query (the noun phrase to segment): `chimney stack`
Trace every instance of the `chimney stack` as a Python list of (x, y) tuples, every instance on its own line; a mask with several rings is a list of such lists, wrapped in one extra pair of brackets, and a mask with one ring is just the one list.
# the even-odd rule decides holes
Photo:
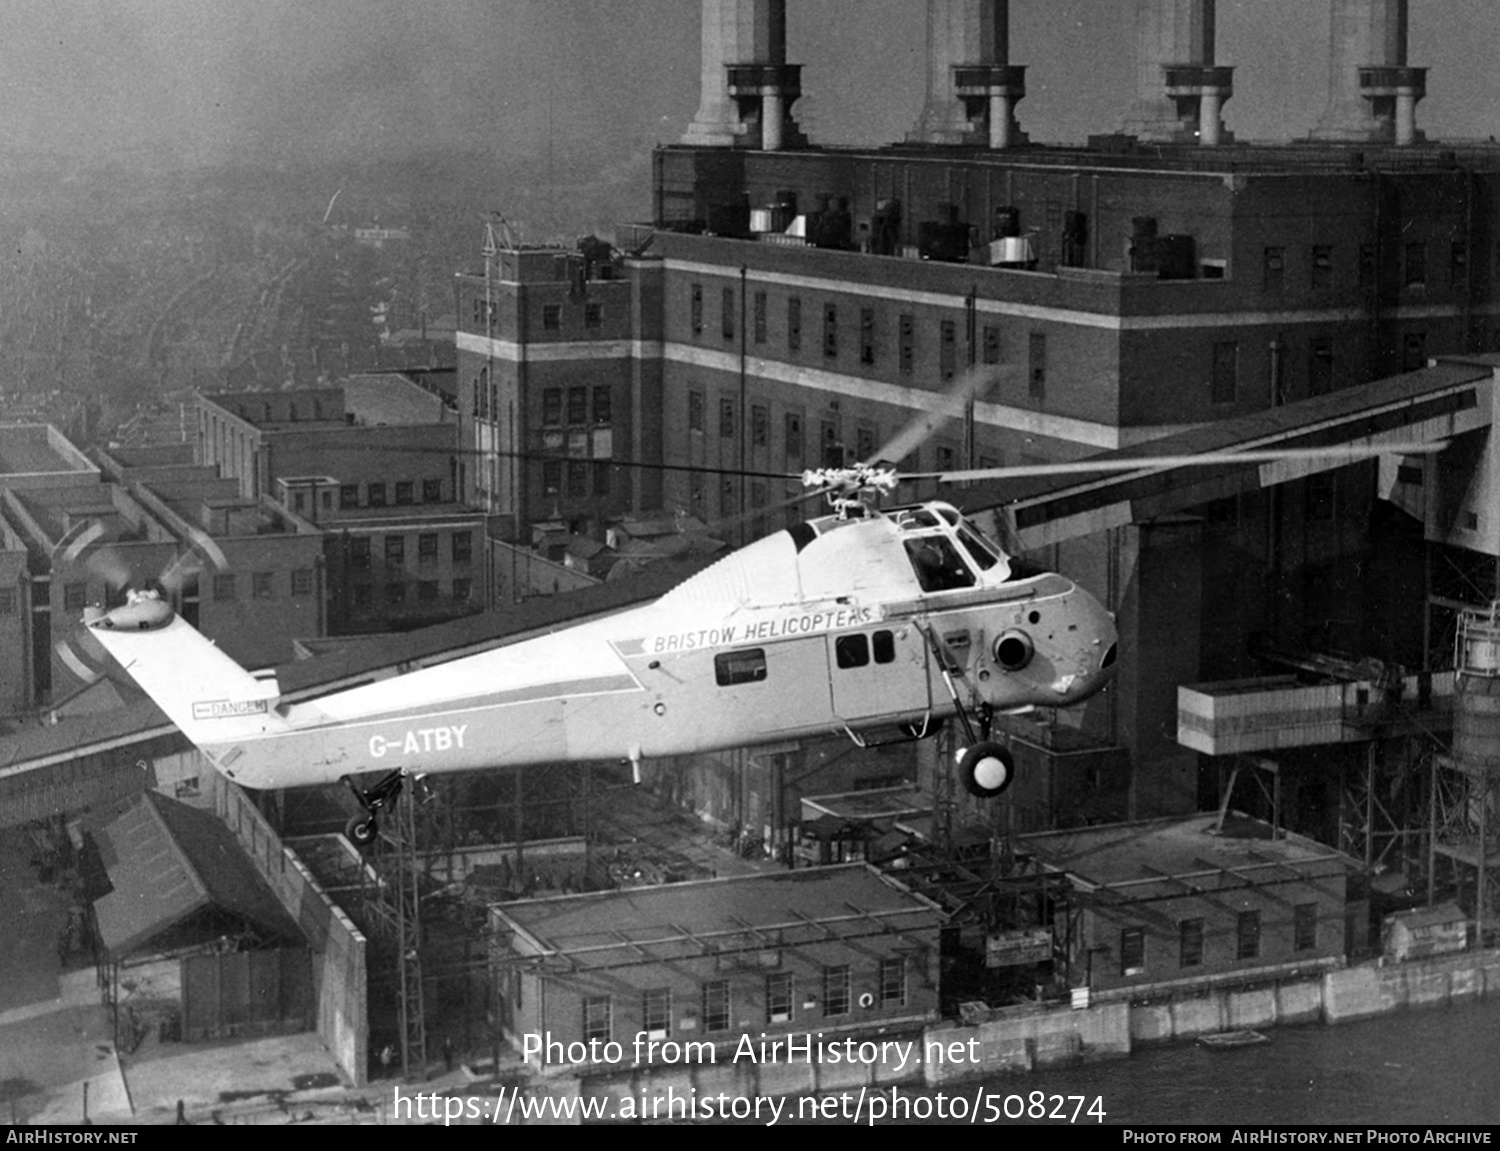
[(1025, 95), (1025, 67), (1009, 64), (1008, 0), (928, 0), (927, 25), (927, 96), (924, 108), (907, 142), (940, 145), (971, 145), (1002, 149), (1027, 142), (1015, 119), (1015, 106)]
[(1425, 95), (1427, 69), (1407, 67), (1408, 35), (1408, 0), (1331, 0), (1330, 68), (1329, 99), (1322, 117), (1312, 134), (1315, 139), (1408, 145), (1421, 141), (1416, 126), (1416, 105)]
[(1232, 139), (1222, 126), (1222, 106), (1233, 95), (1232, 68), (1215, 66), (1215, 0), (1136, 0), (1137, 98), (1121, 128), (1125, 133), (1153, 142), (1196, 142), (1210, 147)]
[(702, 71), (700, 108), (681, 142), (688, 145), (755, 148), (771, 151), (807, 143), (789, 111), (800, 95), (800, 66), (786, 63), (786, 0), (702, 0)]

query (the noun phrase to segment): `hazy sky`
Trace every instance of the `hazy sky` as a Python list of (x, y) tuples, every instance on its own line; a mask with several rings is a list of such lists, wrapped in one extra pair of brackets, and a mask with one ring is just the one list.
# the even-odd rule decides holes
[[(0, 0), (0, 59), (6, 113), (0, 117), (0, 147), (46, 148), (77, 157), (153, 157), (213, 162), (241, 155), (283, 159), (408, 151), (436, 144), (493, 149), (540, 148), (550, 125), (562, 149), (595, 148), (612, 157), (679, 136), (698, 104), (698, 0)], [(899, 139), (917, 117), (924, 80), (923, 5), (919, 0), (790, 0), (791, 58), (805, 66), (801, 120), (817, 142), (880, 143)], [(1012, 61), (1028, 65), (1029, 96), (1018, 109), (1023, 126), (1039, 141), (1075, 140), (1115, 128), (1131, 95), (1130, 24), (1135, 0), (1012, 0)], [(1328, 0), (1219, 0), (1219, 62), (1236, 66), (1236, 95), (1226, 108), (1228, 126), (1242, 138), (1286, 138), (1306, 133), (1321, 111), (1327, 84)], [(1412, 0), (1411, 63), (1433, 69), (1418, 121), (1429, 134), (1452, 138), (1500, 135), (1500, 4), (1495, 0)]]

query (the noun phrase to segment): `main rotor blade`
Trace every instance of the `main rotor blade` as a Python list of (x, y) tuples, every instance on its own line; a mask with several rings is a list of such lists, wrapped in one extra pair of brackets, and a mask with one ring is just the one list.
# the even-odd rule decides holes
[(962, 419), (968, 402), (977, 399), (1004, 376), (1019, 371), (1014, 366), (996, 365), (975, 366), (960, 374), (946, 391), (932, 395), (929, 405), (878, 450), (870, 460), (858, 461), (865, 464), (884, 460), (896, 466), (919, 448), (949, 419)]
[(1354, 461), (1388, 455), (1425, 455), (1441, 451), (1446, 444), (1419, 443), (1387, 445), (1336, 445), (1323, 448), (1213, 452), (1191, 455), (1144, 456), (939, 472), (901, 473), (900, 480), (934, 480), (944, 483), (967, 483), (999, 479), (1162, 470), (1171, 468), (1271, 463), (1301, 460), (1323, 461), (1330, 460)]

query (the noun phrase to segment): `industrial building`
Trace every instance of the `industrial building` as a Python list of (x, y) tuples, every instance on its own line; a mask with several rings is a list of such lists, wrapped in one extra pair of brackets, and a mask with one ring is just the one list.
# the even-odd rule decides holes
[(940, 910), (872, 868), (854, 865), (496, 905), (491, 908), (496, 1004), (506, 1034), (519, 1050), (524, 1035), (547, 1036), (559, 1044), (560, 1056), (532, 1052), (533, 1064), (589, 1071), (609, 1071), (608, 1059), (569, 1059), (566, 1053), (614, 1043), (623, 1050), (616, 1068), (653, 1063), (636, 1051), (638, 1034), (655, 1041), (692, 1041), (725, 1048), (725, 1061), (745, 1035), (759, 1039), (812, 1031), (834, 1040), (842, 1032), (919, 1027), (937, 1014)]

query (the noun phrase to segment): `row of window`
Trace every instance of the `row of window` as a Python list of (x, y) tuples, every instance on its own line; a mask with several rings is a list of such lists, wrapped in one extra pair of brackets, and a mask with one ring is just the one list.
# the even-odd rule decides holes
[(569, 498), (608, 497), (611, 491), (611, 474), (613, 465), (606, 461), (570, 460), (545, 460), (542, 465), (542, 483), (544, 494), (551, 496), (565, 495)]
[[(371, 536), (351, 536), (348, 541), (350, 565), (356, 569), (369, 569), (372, 553)], [(456, 564), (470, 564), (473, 554), (473, 537), (471, 532), (457, 532), (450, 537), (451, 561)], [(419, 563), (436, 563), (439, 557), (440, 534), (435, 532), (417, 534), (417, 556)], [(396, 534), (384, 536), (384, 557), (387, 564), (400, 565), (405, 564), (407, 553), (407, 537)]]
[[(277, 572), (264, 571), (251, 573), (250, 588), (251, 598), (265, 600), (277, 598)], [(212, 595), (216, 602), (233, 601), (238, 598), (240, 586), (235, 573), (222, 573), (214, 575), (212, 582)], [(295, 569), (290, 574), (290, 594), (294, 597), (304, 597), (314, 593), (314, 572), (310, 569)]]
[[(410, 590), (405, 582), (390, 582), (383, 587), (383, 602), (388, 606), (402, 606), (411, 600), (413, 588), (415, 601), (421, 603), (436, 603), (444, 598), (442, 585), (437, 580), (418, 580)], [(355, 583), (350, 586), (350, 601), (354, 608), (369, 608), (375, 603), (375, 588), (369, 583)], [(465, 578), (458, 578), (451, 581), (447, 598), (453, 602), (466, 603), (472, 598), (472, 581)]]
[(544, 427), (595, 425), (607, 425), (613, 421), (613, 388), (607, 384), (592, 387), (544, 388), (542, 394), (542, 423)]
[[(875, 307), (860, 307), (854, 332), (858, 362), (865, 366), (876, 366), (879, 350), (879, 313)], [(918, 344), (918, 321), (913, 313), (901, 313), (897, 320), (897, 364), (902, 375), (917, 372)], [(965, 344), (972, 347), (972, 356), (984, 365), (1000, 364), (1003, 356), (1002, 331), (998, 324), (984, 324), (966, 335)], [(955, 320), (940, 320), (938, 326), (938, 374), (942, 380), (951, 380), (959, 369), (959, 327)], [(825, 300), (821, 316), (821, 348), (824, 359), (838, 360), (846, 334), (840, 323), (840, 303)], [(1031, 332), (1028, 339), (1029, 396), (1033, 399), (1044, 399), (1046, 378), (1046, 338), (1043, 332)], [(788, 353), (799, 353), (803, 348), (804, 301), (797, 295), (786, 298), (785, 334)], [(757, 290), (752, 296), (752, 337), (756, 345), (770, 342), (769, 293)], [(726, 342), (736, 339), (739, 300), (734, 287), (724, 287), (721, 296), (721, 333)], [(693, 335), (700, 336), (704, 330), (704, 291), (701, 283), (690, 284), (690, 322)]]
[[(416, 503), (416, 481), (406, 480), (389, 484), (383, 481), (371, 482), (364, 486), (365, 503), (361, 504), (361, 487), (357, 484), (342, 484), (339, 489), (339, 505), (341, 509), (353, 509), (361, 507), (411, 506)], [(421, 482), (422, 503), (443, 503), (443, 487), (441, 479), (426, 479)], [(302, 493), (294, 493), (294, 511), (303, 511)], [(329, 496), (325, 491), (323, 507), (327, 509)], [(388, 499), (394, 488), (394, 500)]]
[[(1241, 346), (1237, 341), (1218, 341), (1213, 344), (1210, 377), (1210, 402), (1216, 405), (1235, 403), (1240, 396)], [(1332, 337), (1320, 336), (1309, 339), (1307, 347), (1307, 396), (1318, 396), (1334, 391), (1338, 383), (1335, 370), (1335, 345)], [(1426, 332), (1415, 331), (1403, 334), (1401, 349), (1401, 371), (1417, 371), (1427, 363)], [(1287, 347), (1279, 342), (1272, 347), (1271, 385), (1279, 393), (1272, 398), (1278, 405), (1291, 399), (1287, 380), (1289, 360)]]
[[(1339, 248), (1332, 244), (1315, 244), (1308, 247), (1305, 268), (1308, 287), (1315, 291), (1334, 287)], [(1401, 277), (1403, 286), (1410, 288), (1426, 287), (1430, 279), (1428, 243), (1414, 240), (1401, 248)], [(1287, 287), (1288, 249), (1283, 245), (1269, 245), (1263, 249), (1263, 288), (1269, 292), (1281, 292)], [(1469, 247), (1464, 241), (1452, 241), (1449, 247), (1448, 283), (1454, 290), (1467, 290), (1469, 275)], [(1358, 285), (1371, 288), (1375, 283), (1377, 248), (1373, 243), (1363, 243), (1358, 248)]]
[[(707, 1034), (731, 1030), (735, 1016), (734, 987), (729, 979), (704, 982), (699, 989), (698, 1030)], [(821, 1017), (835, 1018), (851, 1014), (855, 1008), (850, 964), (824, 966), (819, 980)], [(797, 1012), (795, 976), (790, 972), (767, 975), (764, 988), (765, 1024), (792, 1023)], [(669, 988), (646, 990), (641, 997), (641, 1030), (654, 1040), (670, 1037), (673, 1025), (673, 991)], [(907, 1005), (907, 974), (904, 956), (879, 960), (875, 1001), (883, 1010)], [(582, 1003), (583, 1039), (607, 1042), (613, 1038), (615, 1005), (614, 996), (586, 996)]]
[[(871, 635), (853, 633), (836, 637), (834, 646), (837, 666), (845, 670), (868, 666), (872, 659), (877, 664), (889, 664), (895, 661), (896, 655), (894, 636), (890, 630), (880, 630)], [(716, 681), (719, 686), (733, 686), (764, 681), (767, 677), (765, 650), (761, 647), (724, 652), (715, 656), (715, 669)]]
[[(1205, 921), (1199, 917), (1180, 921), (1178, 927), (1178, 968), (1185, 969), (1201, 966), (1204, 962), (1205, 946)], [(1259, 959), (1261, 952), (1262, 921), (1259, 909), (1237, 913), (1235, 936), (1235, 959), (1239, 961)], [(1121, 930), (1120, 947), (1120, 973), (1124, 976), (1142, 975), (1147, 969), (1146, 928), (1131, 927)], [(1318, 912), (1316, 903), (1296, 904), (1293, 909), (1293, 951), (1298, 952), (1314, 951), (1317, 947)]]
[[(498, 302), (477, 295), (471, 299), (471, 318), (475, 329), (489, 330), (499, 318)], [(542, 305), (542, 326), (545, 331), (561, 331), (563, 324), (565, 306), (559, 302)], [(584, 327), (593, 328), (601, 326), (604, 319), (604, 311), (602, 301), (587, 301), (583, 303), (582, 315)]]

